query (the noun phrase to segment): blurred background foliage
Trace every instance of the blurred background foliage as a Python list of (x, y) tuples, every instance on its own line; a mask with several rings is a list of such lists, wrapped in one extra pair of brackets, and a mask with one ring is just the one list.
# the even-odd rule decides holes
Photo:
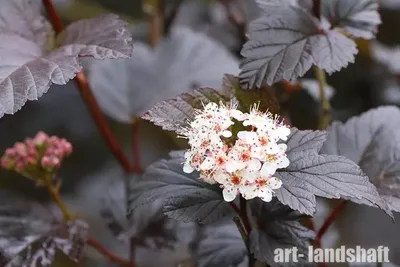
[[(111, 175), (122, 176), (122, 171), (100, 136), (73, 82), (65, 86), (53, 86), (39, 101), (29, 102), (23, 109), (12, 116), (8, 115), (0, 120), (0, 147), (1, 151), (28, 136), (34, 136), (38, 131), (43, 130), (50, 134), (66, 138), (74, 145), (74, 152), (62, 167), (60, 175), (63, 179), (63, 193), (73, 211), (83, 218), (87, 219), (91, 226), (91, 235), (96, 237), (112, 250), (123, 257), (128, 254), (126, 246), (118, 242), (101, 221), (98, 212), (100, 203), (101, 185), (99, 191), (88, 193), (90, 187)], [(343, 120), (374, 107), (387, 104), (400, 105), (400, 89), (396, 75), (391, 74), (382, 66), (372, 60), (368, 42), (359, 42), (360, 53), (355, 63), (328, 78), (328, 82), (335, 90), (331, 100), (334, 119)], [(399, 221), (395, 225), (378, 211), (368, 207), (349, 204), (337, 224), (325, 238), (323, 245), (327, 247), (340, 244), (371, 246), (386, 245), (390, 247), (393, 259), (400, 265)], [(117, 13), (129, 23), (137, 41), (147, 42), (146, 17), (142, 10), (142, 3), (138, 0), (56, 0), (57, 8), (65, 24), (81, 19), (93, 17), (103, 13)], [(240, 48), (240, 41), (236, 40), (231, 26), (223, 24), (213, 25), (221, 14), (221, 7), (213, 1), (197, 0), (186, 0), (177, 18), (177, 22), (199, 30), (202, 24), (209, 24), (210, 29), (207, 33), (229, 49), (234, 55)], [(140, 121), (140, 148), (143, 167), (161, 158), (165, 158), (170, 150), (178, 149), (179, 145), (173, 137), (147, 122)], [(318, 102), (305, 90), (297, 90), (285, 95), (284, 107), (288, 112), (293, 124), (302, 129), (316, 128), (318, 119)], [(137, 251), (139, 266), (175, 266), (189, 259), (186, 247), (180, 247), (173, 253), (167, 250), (162, 252), (143, 249)], [(34, 188), (32, 182), (17, 175), (1, 171), (0, 187), (20, 192), (43, 201), (49, 200), (46, 190)], [(377, 39), (386, 44), (391, 45), (400, 44), (400, 32), (397, 27), (400, 23), (400, 9), (381, 9), (383, 21)], [(126, 153), (130, 152), (131, 126), (110, 120), (113, 129), (124, 146)], [(91, 267), (111, 266), (96, 252), (88, 248), (88, 257), (79, 265)], [(329, 203), (322, 202), (316, 219), (317, 225), (329, 212)], [(55, 266), (75, 266), (61, 257)]]

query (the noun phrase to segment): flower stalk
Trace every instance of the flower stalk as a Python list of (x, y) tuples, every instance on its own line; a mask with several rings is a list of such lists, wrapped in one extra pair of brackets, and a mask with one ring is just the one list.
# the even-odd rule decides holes
[[(76, 75), (75, 79), (74, 79), (80, 92), (82, 97), (85, 102), (100, 133), (114, 156), (119, 162), (126, 172), (132, 172), (132, 167), (130, 162), (124, 153), (115, 135), (112, 131), (108, 122), (106, 118), (102, 112), (94, 96), (87, 80), (86, 76), (82, 70)], [(57, 34), (62, 32), (63, 28), (60, 17), (59, 17), (51, 0), (43, 0), (43, 3), (46, 9), (49, 16), (54, 29)]]
[(51, 184), (48, 185), (48, 190), (52, 198), (57, 204), (63, 214), (64, 217), (66, 221), (71, 220), (72, 217), (71, 214), (68, 209), (67, 206), (62, 199), (60, 195), (59, 190), (61, 186), (61, 182), (59, 182), (59, 183), (55, 185)]
[(323, 130), (328, 128), (329, 125), (331, 120), (331, 107), (329, 101), (327, 97), (326, 90), (327, 85), (325, 72), (321, 69), (315, 66), (314, 69), (316, 78), (317, 78), (319, 86), (320, 100), (320, 114), (319, 125), (319, 129)]
[[(75, 76), (75, 81), (83, 99), (87, 106), (97, 127), (105, 142), (126, 173), (143, 173), (140, 163), (140, 153), (138, 143), (138, 126), (137, 122), (133, 123), (132, 130), (132, 151), (134, 159), (134, 163), (133, 165), (124, 153), (118, 140), (111, 128), (107, 119), (102, 112), (90, 87), (86, 76), (82, 70)], [(118, 263), (124, 266), (135, 267), (135, 251), (133, 241), (130, 247), (130, 260), (126, 261), (119, 258), (98, 243), (91, 239), (89, 239), (87, 244), (96, 248), (101, 253), (110, 259), (110, 261)], [(60, 17), (59, 17), (51, 0), (43, 0), (43, 3), (47, 11), (54, 29), (57, 34), (61, 33), (63, 29)], [(59, 206), (63, 213), (66, 219), (70, 219), (71, 217), (66, 206), (59, 195), (57, 188), (49, 187), (49, 191), (55, 201)], [(156, 35), (151, 39), (158, 43), (157, 35)], [(156, 24), (160, 27), (160, 23)]]

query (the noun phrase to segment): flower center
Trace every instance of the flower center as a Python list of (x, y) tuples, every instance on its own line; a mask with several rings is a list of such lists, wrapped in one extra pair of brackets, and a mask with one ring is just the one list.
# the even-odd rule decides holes
[(257, 179), (255, 182), (257, 185), (258, 186), (262, 187), (267, 185), (268, 184), (267, 180), (263, 179)]
[(225, 159), (224, 158), (220, 156), (220, 158), (219, 156), (216, 160), (217, 165), (223, 165), (225, 163)]
[(240, 177), (236, 175), (233, 175), (231, 178), (231, 182), (236, 185), (239, 185), (241, 181)]
[(248, 152), (244, 152), (241, 156), (241, 160), (245, 161), (249, 161), (251, 157), (250, 153)]
[(268, 145), (268, 143), (269, 143), (267, 138), (263, 137), (261, 137), (259, 141), (260, 141), (261, 145), (264, 146)]

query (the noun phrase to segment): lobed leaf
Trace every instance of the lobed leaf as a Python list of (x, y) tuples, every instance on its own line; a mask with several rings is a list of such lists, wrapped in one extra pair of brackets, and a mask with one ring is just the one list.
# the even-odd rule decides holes
[(370, 180), (377, 188), (379, 193), (388, 203), (391, 210), (400, 211), (399, 201), (400, 195), (400, 159), (400, 133), (399, 135), (400, 112), (398, 108), (393, 106), (387, 106), (374, 109), (365, 113), (360, 116), (352, 118), (345, 123), (338, 122), (334, 122), (328, 130), (329, 133), (328, 138), (322, 149), (322, 153), (345, 156), (360, 165), (361, 169), (367, 174)]
[(130, 203), (129, 210), (131, 216), (136, 209), (148, 207), (153, 201), (162, 201), (163, 210), (164, 214), (171, 218), (185, 222), (194, 222), (206, 224), (214, 222), (219, 219), (232, 213), (231, 207), (223, 199), (220, 188), (216, 185), (211, 185), (203, 182), (198, 179), (198, 173), (187, 174), (183, 172), (183, 167), (182, 163), (184, 162), (183, 152), (178, 153), (171, 153), (171, 159), (167, 160), (161, 160), (149, 166), (144, 173), (142, 181), (136, 184), (132, 191), (129, 199)]
[(289, 167), (277, 172), (277, 176), (282, 180), (283, 184), (281, 188), (275, 191), (277, 198), (284, 204), (296, 210), (309, 215), (313, 215), (316, 205), (315, 196), (319, 196), (327, 198), (341, 198), (353, 201), (353, 202), (381, 208), (390, 215), (392, 215), (386, 204), (379, 195), (376, 188), (356, 163), (342, 156), (328, 155), (317, 153), (323, 144), (324, 140), (321, 135), (310, 131), (299, 131), (294, 128), (287, 142), (288, 148), (287, 153), (290, 163)]
[(109, 167), (106, 172), (101, 174), (102, 178), (97, 176), (95, 182), (91, 179), (86, 182), (80, 191), (89, 199), (98, 204), (92, 207), (93, 211), (99, 215), (101, 220), (101, 224), (105, 225), (111, 233), (121, 244), (128, 245), (132, 239), (137, 247), (146, 247), (156, 249), (167, 248), (171, 248), (177, 243), (177, 233), (179, 225), (175, 221), (169, 220), (162, 214), (160, 203), (153, 203), (145, 209), (136, 209), (131, 215), (129, 220), (127, 216), (128, 208), (128, 198), (131, 194), (131, 190), (140, 179), (140, 175), (134, 174), (125, 174), (120, 171), (111, 171)]
[(340, 27), (342, 28), (352, 35), (357, 38), (371, 39), (375, 37), (378, 29), (378, 25), (381, 24), (381, 19), (378, 11), (379, 5), (377, 0), (322, 0), (322, 13), (331, 23), (335, 27)]
[(297, 247), (300, 254), (304, 254), (304, 257), (300, 257), (298, 263), (289, 263), (284, 266), (297, 266), (308, 263), (308, 247), (315, 236), (314, 232), (300, 223), (302, 218), (301, 214), (284, 205), (275, 199), (268, 203), (258, 200), (253, 200), (250, 204), (253, 216), (255, 216), (258, 226), (257, 228), (253, 229), (249, 236), (250, 240), (250, 248), (256, 259), (267, 263), (270, 267), (281, 266), (280, 264), (274, 261), (275, 251), (277, 248), (281, 249)]
[(77, 58), (83, 56), (90, 56), (101, 59), (106, 58), (129, 57), (131, 47), (131, 39), (126, 29), (126, 25), (114, 15), (101, 16), (94, 19), (79, 21), (67, 27), (57, 40), (59, 47), (54, 49), (54, 34), (49, 24), (40, 12), (39, 2), (23, 0), (7, 1), (2, 6), (0, 26), (0, 40), (8, 40), (0, 46), (0, 103), (0, 118), (5, 114), (13, 114), (23, 107), (28, 100), (36, 100), (47, 92), (51, 84), (64, 85), (78, 73), (82, 68)]
[(174, 131), (179, 134), (183, 127), (187, 127), (187, 121), (194, 119), (194, 113), (196, 109), (201, 109), (203, 104), (206, 104), (210, 102), (229, 102), (230, 97), (215, 90), (210, 88), (201, 88), (192, 91), (191, 93), (182, 94), (177, 97), (166, 100), (159, 103), (152, 108), (142, 116), (143, 119), (148, 120), (168, 131)]
[(315, 64), (330, 73), (337, 71), (354, 61), (354, 56), (357, 52), (354, 42), (335, 30), (331, 30), (325, 25), (314, 18), (309, 10), (297, 5), (289, 5), (267, 4), (264, 10), (264, 15), (250, 23), (249, 32), (249, 40), (243, 47), (241, 53), (244, 58), (241, 63), (242, 70), (239, 76), (245, 89), (259, 87), (265, 82), (269, 85), (284, 80), (291, 82), (303, 75)]
[(233, 267), (243, 266), (242, 263), (247, 262), (247, 249), (237, 228), (231, 220), (222, 220), (218, 222), (204, 227), (201, 232), (198, 238), (196, 238), (196, 243), (192, 248), (192, 254), (197, 267), (218, 267), (220, 266)]
[(85, 222), (77, 220), (69, 221), (65, 223), (55, 221), (48, 211), (36, 203), (5, 191), (0, 191), (0, 198), (1, 202), (0, 209), (0, 265), (5, 267), (50, 266), (54, 259), (56, 250), (60, 250), (72, 260), (78, 262), (81, 258), (85, 249), (88, 232), (88, 226)]
[(330, 74), (339, 70), (345, 67), (350, 63), (354, 63), (355, 59), (355, 56), (358, 52), (355, 42), (347, 37), (336, 30), (330, 30), (324, 35), (319, 35), (318, 42), (313, 49), (312, 53), (315, 64), (326, 71)]

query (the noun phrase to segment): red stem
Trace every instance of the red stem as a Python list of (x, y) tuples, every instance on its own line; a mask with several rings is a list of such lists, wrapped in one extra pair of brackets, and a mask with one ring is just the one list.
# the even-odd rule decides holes
[(247, 207), (247, 203), (246, 199), (241, 196), (240, 197), (240, 208), (241, 214), (240, 212), (243, 222), (244, 225), (248, 235), (250, 235), (251, 231), (251, 224), (248, 216)]
[(139, 137), (139, 120), (138, 120), (132, 124), (132, 134), (131, 141), (133, 160), (132, 173), (136, 173), (140, 174), (143, 173), (143, 170), (141, 166), (140, 154)]
[(132, 266), (134, 265), (130, 265), (130, 262), (124, 259), (110, 251), (100, 243), (97, 241), (91, 238), (90, 237), (87, 241), (87, 244), (92, 247), (94, 248), (102, 254), (109, 259), (110, 262), (116, 263), (121, 265), (122, 266), (127, 267)]
[[(112, 131), (108, 122), (106, 118), (102, 112), (91, 90), (86, 77), (82, 71), (75, 76), (75, 81), (80, 91), (81, 95), (87, 106), (103, 138), (114, 156), (119, 162), (126, 172), (132, 172), (133, 168), (130, 163), (130, 162), (124, 153), (117, 139)], [(43, 3), (49, 15), (53, 27), (57, 34), (61, 32), (63, 28), (61, 21), (57, 13), (51, 0), (43, 0)]]
[(313, 7), (312, 9), (314, 16), (318, 18), (319, 20), (321, 17), (321, 0), (313, 0)]
[(340, 200), (340, 201), (335, 207), (332, 211), (330, 215), (327, 217), (322, 226), (318, 232), (315, 240), (315, 244), (321, 244), (321, 239), (323, 236), (327, 231), (332, 224), (343, 209), (346, 203), (347, 203), (346, 200)]
[(238, 206), (233, 202), (229, 202), (230, 206), (234, 209), (237, 214), (240, 214), (240, 210)]
[[(119, 162), (125, 171), (128, 173), (142, 172), (142, 168), (140, 166), (140, 153), (138, 143), (138, 127), (137, 123), (133, 123), (132, 143), (134, 162), (133, 167), (124, 153), (116, 137), (111, 129), (108, 121), (102, 112), (91, 90), (86, 77), (83, 71), (81, 71), (75, 76), (75, 81), (80, 91), (81, 95), (87, 106), (103, 138), (114, 156)], [(131, 267), (135, 267), (134, 244), (130, 245), (131, 256), (129, 261), (127, 261), (114, 254), (98, 242), (92, 239), (88, 239), (87, 244), (94, 247), (101, 253), (107, 257), (110, 261), (121, 264), (122, 266)], [(63, 29), (62, 23), (57, 13), (51, 0), (43, 0), (43, 3), (48, 13), (54, 29), (57, 34), (61, 33)]]
[(57, 34), (59, 34), (63, 29), (62, 23), (58, 15), (52, 2), (52, 0), (43, 0), (43, 3), (47, 11), (51, 21), (54, 29)]

